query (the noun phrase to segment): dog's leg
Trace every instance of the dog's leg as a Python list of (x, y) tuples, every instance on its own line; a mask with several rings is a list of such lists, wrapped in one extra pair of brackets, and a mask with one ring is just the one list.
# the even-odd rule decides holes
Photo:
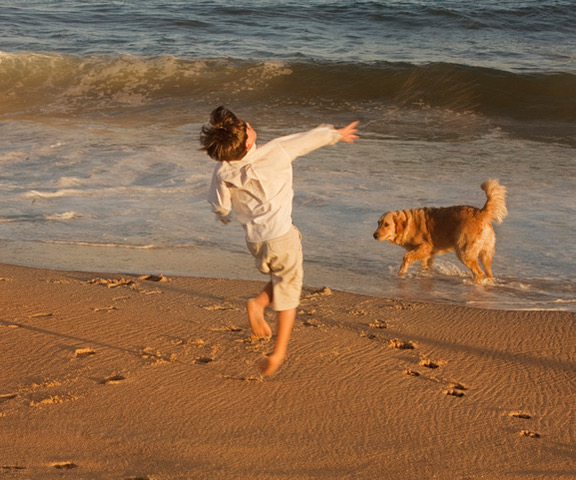
[(491, 265), (493, 257), (494, 252), (493, 250), (491, 251), (482, 251), (480, 254), (480, 259), (482, 263), (487, 279), (491, 282), (493, 281), (493, 276), (491, 268)]
[(475, 283), (480, 284), (484, 276), (484, 274), (480, 267), (479, 263), (477, 258), (471, 257), (469, 256), (459, 255), (460, 259), (466, 267), (470, 269), (474, 275), (474, 279)]
[(430, 257), (421, 261), (422, 268), (426, 270), (432, 270), (434, 262), (435, 257), (436, 256), (432, 255)]
[(479, 254), (480, 259), (482, 263), (487, 279), (491, 282), (493, 282), (493, 277), (491, 269), (491, 265), (495, 250), (496, 237), (493, 229), (491, 226), (485, 230), (486, 234), (486, 239), (483, 246)]
[(417, 261), (421, 261), (426, 260), (432, 255), (432, 247), (429, 245), (421, 245), (414, 250), (410, 251), (404, 255), (403, 261), (398, 273), (399, 276), (403, 276), (407, 273), (409, 266), (413, 263)]

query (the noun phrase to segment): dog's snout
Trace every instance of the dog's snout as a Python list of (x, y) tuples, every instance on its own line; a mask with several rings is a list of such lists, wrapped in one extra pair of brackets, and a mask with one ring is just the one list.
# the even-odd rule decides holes
[(373, 235), (374, 239), (378, 240), (379, 239), (379, 235), (377, 230)]

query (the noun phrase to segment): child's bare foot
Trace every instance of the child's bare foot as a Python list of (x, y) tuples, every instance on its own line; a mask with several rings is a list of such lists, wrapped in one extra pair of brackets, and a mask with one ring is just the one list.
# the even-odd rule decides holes
[(283, 357), (274, 356), (273, 354), (266, 358), (260, 360), (257, 364), (260, 371), (263, 376), (270, 376), (274, 375), (284, 361)]
[(264, 317), (264, 310), (258, 303), (255, 299), (249, 299), (247, 302), (247, 310), (249, 318), (251, 330), (257, 337), (268, 338), (272, 337), (272, 331), (270, 325), (266, 321)]

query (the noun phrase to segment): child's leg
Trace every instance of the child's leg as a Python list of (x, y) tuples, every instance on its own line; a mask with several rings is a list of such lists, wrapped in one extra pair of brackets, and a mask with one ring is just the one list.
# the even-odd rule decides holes
[(263, 337), (272, 337), (272, 331), (264, 316), (264, 309), (269, 306), (277, 312), (277, 335), (274, 352), (268, 357), (258, 363), (261, 373), (265, 376), (273, 375), (284, 361), (290, 337), (296, 317), (296, 309), (300, 299), (303, 275), (302, 266), (302, 253), (300, 233), (294, 226), (288, 233), (276, 239), (262, 243), (248, 243), (248, 247), (255, 258), (260, 271), (264, 273), (270, 273), (272, 281), (268, 283), (259, 296), (248, 301), (247, 306), (252, 331), (257, 335)]
[(272, 331), (270, 325), (266, 322), (264, 314), (265, 310), (271, 303), (273, 294), (272, 285), (270, 281), (258, 296), (247, 301), (247, 310), (252, 331), (256, 336), (268, 338), (272, 336)]
[(288, 344), (295, 320), (296, 316), (296, 308), (288, 310), (280, 311), (277, 312), (277, 335), (274, 352), (268, 357), (262, 360), (258, 365), (263, 376), (270, 376), (275, 373), (283, 362), (286, 356)]

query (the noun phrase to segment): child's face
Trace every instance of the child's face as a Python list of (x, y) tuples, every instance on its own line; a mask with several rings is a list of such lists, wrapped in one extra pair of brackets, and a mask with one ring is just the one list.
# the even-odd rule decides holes
[(246, 122), (246, 130), (247, 136), (246, 145), (249, 150), (256, 142), (257, 136), (257, 135), (256, 131), (252, 128), (250, 124)]

